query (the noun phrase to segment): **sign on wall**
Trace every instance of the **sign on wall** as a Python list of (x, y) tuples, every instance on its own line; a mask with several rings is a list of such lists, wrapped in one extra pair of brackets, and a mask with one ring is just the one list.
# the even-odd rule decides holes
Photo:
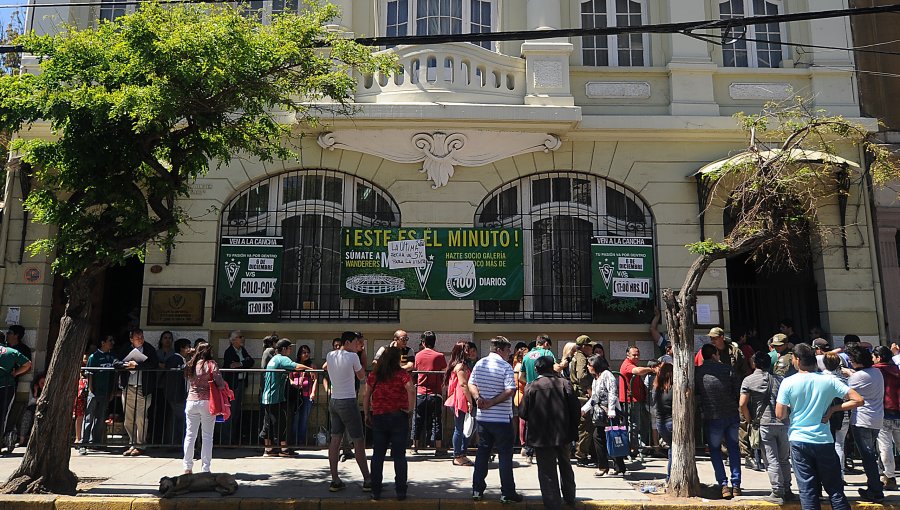
[(220, 246), (215, 305), (215, 320), (220, 321), (249, 322), (268, 322), (277, 320), (282, 268), (283, 237), (229, 236), (222, 238)]
[(591, 248), (592, 278), (592, 297), (595, 303), (594, 322), (644, 323), (650, 321), (656, 294), (652, 238), (616, 237), (608, 237), (600, 236), (595, 238)]
[(203, 325), (206, 288), (150, 288), (148, 298), (148, 308), (147, 325), (152, 326), (194, 326)]
[(522, 298), (524, 291), (523, 238), (521, 229), (435, 228), (344, 228), (341, 234), (341, 296), (347, 298), (370, 297), (389, 297), (413, 299), (452, 300), (517, 300)]

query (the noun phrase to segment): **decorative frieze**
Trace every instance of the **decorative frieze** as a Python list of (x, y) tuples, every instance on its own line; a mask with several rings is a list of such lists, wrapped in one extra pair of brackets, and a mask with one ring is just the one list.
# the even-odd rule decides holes
[(419, 173), (425, 173), (428, 180), (433, 182), (432, 189), (447, 185), (457, 165), (472, 167), (484, 165), (513, 156), (538, 151), (548, 152), (561, 146), (560, 138), (554, 134), (540, 133), (464, 130), (450, 132), (436, 131), (427, 132), (408, 130), (342, 130), (322, 133), (318, 138), (318, 145), (329, 150), (340, 149), (366, 153), (399, 163), (423, 163)]
[(585, 93), (588, 98), (597, 99), (649, 99), (651, 95), (650, 83), (645, 81), (631, 82), (618, 81), (616, 82), (587, 82), (585, 86)]

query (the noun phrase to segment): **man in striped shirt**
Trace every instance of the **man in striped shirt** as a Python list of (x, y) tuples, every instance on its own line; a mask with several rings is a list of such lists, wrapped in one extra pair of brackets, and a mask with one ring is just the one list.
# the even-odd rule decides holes
[(513, 453), (512, 412), (512, 398), (516, 389), (513, 370), (507, 360), (511, 349), (511, 342), (501, 335), (491, 339), (491, 351), (487, 357), (481, 359), (474, 367), (468, 381), (468, 386), (478, 408), (476, 419), (479, 441), (473, 477), (473, 500), (478, 501), (482, 499), (486, 488), (486, 478), (489, 459), (492, 448), (496, 448), (498, 453), (501, 487), (501, 503), (513, 503), (522, 501), (524, 497), (516, 492), (512, 462)]

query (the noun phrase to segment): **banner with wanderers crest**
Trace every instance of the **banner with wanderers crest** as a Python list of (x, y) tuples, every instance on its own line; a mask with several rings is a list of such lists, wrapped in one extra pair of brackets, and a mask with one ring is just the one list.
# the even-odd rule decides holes
[(282, 267), (283, 237), (226, 236), (221, 239), (214, 309), (215, 320), (233, 322), (272, 322), (278, 320), (279, 301)]
[(341, 296), (347, 298), (372, 297), (392, 297), (408, 299), (450, 300), (520, 300), (524, 293), (523, 238), (522, 229), (486, 228), (374, 228), (343, 228), (341, 234)]
[(594, 238), (591, 248), (592, 282), (592, 297), (594, 301), (594, 323), (646, 323), (652, 318), (653, 306), (656, 300), (654, 250), (652, 238), (630, 237), (599, 236)]

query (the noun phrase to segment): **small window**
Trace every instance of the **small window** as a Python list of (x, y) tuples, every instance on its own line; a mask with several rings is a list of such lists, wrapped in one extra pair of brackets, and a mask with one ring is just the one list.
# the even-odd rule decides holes
[[(783, 59), (783, 50), (781, 30), (779, 23), (748, 25), (745, 29), (739, 27), (725, 34), (725, 39), (731, 42), (722, 46), (723, 62), (724, 67), (744, 67), (775, 68), (780, 67)], [(719, 3), (720, 18), (724, 20), (758, 16), (776, 15), (781, 13), (780, 3), (764, 0), (727, 0)]]
[[(648, 66), (649, 55), (648, 48), (648, 35), (637, 33), (635, 34), (626, 34), (591, 36), (582, 36), (582, 63), (586, 66)], [(634, 0), (587, 0), (581, 2), (581, 28), (599, 28), (639, 26), (644, 24), (645, 9), (642, 1)]]

